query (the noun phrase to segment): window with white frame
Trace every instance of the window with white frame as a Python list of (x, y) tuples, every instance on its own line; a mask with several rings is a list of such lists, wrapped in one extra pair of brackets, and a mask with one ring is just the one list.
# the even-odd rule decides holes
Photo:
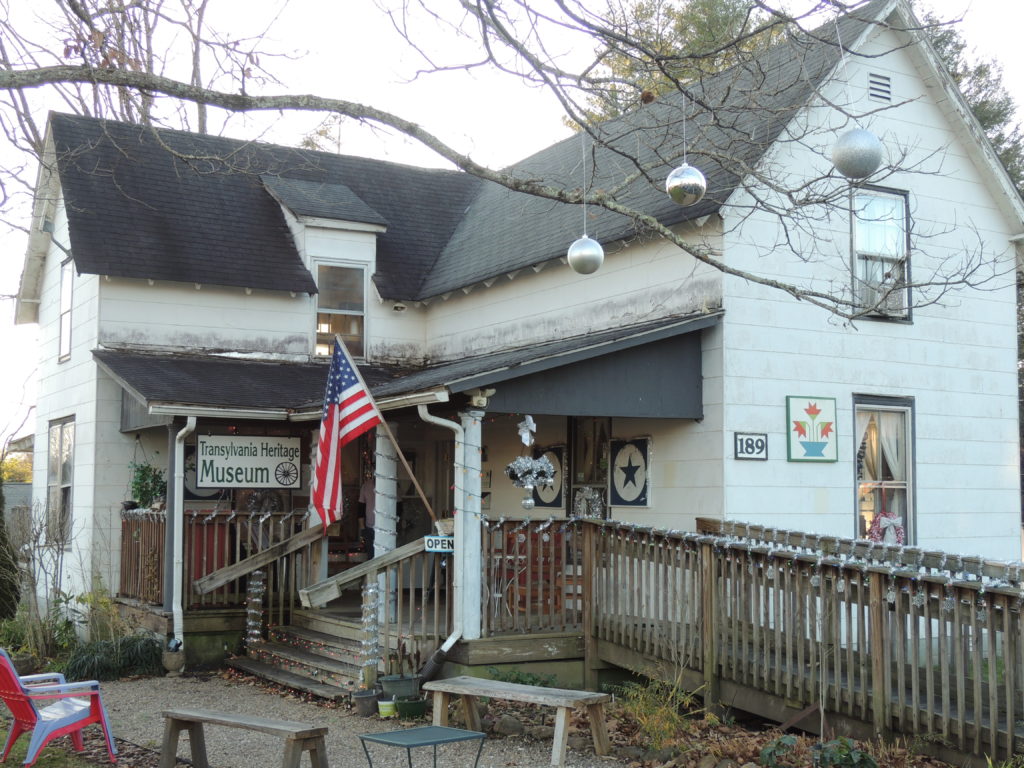
[(345, 343), (350, 354), (354, 357), (362, 357), (364, 353), (365, 331), (365, 271), (362, 267), (319, 264), (317, 268), (317, 284), (318, 288), (316, 330), (316, 354), (328, 356), (332, 353), (335, 335), (340, 336)]
[(60, 360), (65, 360), (69, 358), (71, 353), (71, 327), (74, 266), (70, 258), (62, 263), (60, 268), (59, 303), (59, 330), (58, 355)]
[(855, 400), (856, 474), (857, 536), (890, 544), (912, 544), (914, 538), (912, 401), (895, 398), (866, 398)]
[(72, 520), (72, 491), (75, 425), (73, 417), (50, 423), (48, 433), (47, 496), (46, 540), (49, 545), (66, 546), (70, 543)]
[(854, 293), (857, 305), (869, 314), (902, 318), (908, 317), (909, 302), (909, 263), (907, 198), (906, 193), (873, 189), (860, 189), (853, 194), (853, 205)]

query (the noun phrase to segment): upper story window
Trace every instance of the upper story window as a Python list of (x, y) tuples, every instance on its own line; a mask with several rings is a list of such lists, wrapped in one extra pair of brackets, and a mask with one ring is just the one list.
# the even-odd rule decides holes
[(60, 268), (59, 303), (59, 347), (58, 354), (59, 360), (65, 360), (69, 358), (71, 353), (71, 326), (74, 267), (72, 260), (69, 258), (62, 263)]
[(854, 193), (853, 203), (854, 293), (858, 306), (869, 314), (901, 318), (909, 317), (910, 300), (908, 284), (909, 278), (908, 210), (906, 193), (864, 189)]
[(53, 422), (49, 425), (48, 436), (48, 445), (46, 519), (46, 538), (47, 544), (58, 546), (70, 545), (72, 525), (72, 489), (74, 454), (75, 426), (73, 418)]
[(335, 334), (340, 336), (345, 343), (350, 354), (354, 357), (362, 357), (364, 353), (365, 329), (365, 270), (361, 267), (325, 265), (317, 266), (317, 282), (318, 288), (316, 330), (316, 355), (331, 356)]

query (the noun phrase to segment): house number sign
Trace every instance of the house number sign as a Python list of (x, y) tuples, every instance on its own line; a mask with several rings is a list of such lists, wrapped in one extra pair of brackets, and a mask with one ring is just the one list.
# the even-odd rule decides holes
[(734, 433), (734, 455), (735, 459), (749, 460), (767, 460), (768, 456), (767, 451), (767, 433), (737, 433)]

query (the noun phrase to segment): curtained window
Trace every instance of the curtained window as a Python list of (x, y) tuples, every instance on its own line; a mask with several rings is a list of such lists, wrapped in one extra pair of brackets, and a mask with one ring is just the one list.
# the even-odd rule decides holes
[(856, 470), (857, 536), (891, 544), (911, 544), (913, 528), (911, 418), (911, 406), (888, 405), (872, 403), (855, 403), (855, 424), (857, 445)]

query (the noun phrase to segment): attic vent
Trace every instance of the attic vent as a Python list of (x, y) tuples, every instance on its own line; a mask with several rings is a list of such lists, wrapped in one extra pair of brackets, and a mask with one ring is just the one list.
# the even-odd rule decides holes
[(875, 73), (869, 73), (868, 78), (868, 92), (871, 99), (887, 103), (891, 102), (891, 81), (890, 77)]

